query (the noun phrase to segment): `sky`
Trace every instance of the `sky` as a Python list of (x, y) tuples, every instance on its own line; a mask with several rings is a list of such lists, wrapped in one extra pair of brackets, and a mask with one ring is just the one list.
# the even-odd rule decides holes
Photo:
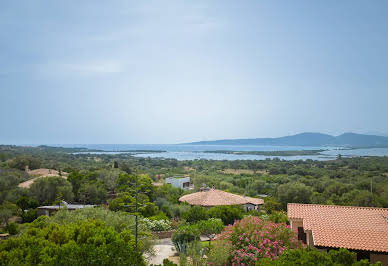
[(388, 134), (388, 0), (378, 0), (256, 1), (115, 1), (75, 0), (59, 1), (26, 0), (22, 1), (0, 1), (0, 144), (147, 144), (180, 143), (193, 141), (238, 138), (276, 137), (304, 132), (319, 132), (338, 135), (344, 132), (375, 133)]

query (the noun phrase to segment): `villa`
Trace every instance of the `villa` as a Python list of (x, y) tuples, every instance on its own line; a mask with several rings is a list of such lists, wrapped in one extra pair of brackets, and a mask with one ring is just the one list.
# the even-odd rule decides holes
[(49, 216), (51, 215), (60, 209), (66, 209), (70, 211), (78, 209), (87, 208), (91, 208), (95, 207), (95, 205), (91, 205), (75, 204), (68, 204), (67, 202), (63, 201), (62, 200), (62, 204), (50, 206), (41, 206), (37, 208), (37, 212), (38, 216), (44, 215)]
[(264, 200), (260, 199), (249, 197), (239, 195), (223, 191), (212, 188), (202, 188), (200, 192), (198, 192), (182, 196), (179, 200), (181, 202), (185, 202), (191, 205), (194, 205), (206, 207), (210, 207), (226, 205), (241, 205), (246, 211), (255, 210), (260, 210), (260, 206), (264, 204)]
[(344, 248), (357, 253), (357, 259), (369, 259), (372, 264), (380, 260), (383, 265), (388, 265), (388, 208), (360, 207), (348, 206), (303, 204), (288, 203), (288, 216), (292, 229), (298, 232), (298, 238), (308, 245), (324, 250)]
[(189, 176), (185, 176), (181, 177), (182, 176), (179, 176), (175, 177), (169, 177), (165, 179), (165, 183), (167, 184), (171, 184), (173, 186), (181, 189), (188, 190), (193, 188), (190, 183), (190, 178)]

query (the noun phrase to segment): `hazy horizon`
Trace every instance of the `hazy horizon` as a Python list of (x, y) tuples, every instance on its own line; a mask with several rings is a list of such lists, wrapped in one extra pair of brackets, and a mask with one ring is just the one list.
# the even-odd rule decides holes
[(0, 128), (0, 144), (174, 144), (206, 140), (278, 137), (307, 132), (317, 132), (334, 135), (350, 132), (388, 136), (387, 109), (388, 89), (388, 1), (382, 1), (280, 1), (244, 1), (165, 1), (112, 1), (108, 2), (82, 1), (29, 1), (25, 0), (0, 3), (0, 111), (3, 115)]

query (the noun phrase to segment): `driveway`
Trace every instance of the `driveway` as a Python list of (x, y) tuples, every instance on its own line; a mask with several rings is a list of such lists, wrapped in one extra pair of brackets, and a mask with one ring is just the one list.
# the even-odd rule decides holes
[(165, 238), (167, 239), (160, 239), (155, 241), (154, 250), (154, 254), (153, 256), (149, 255), (145, 255), (148, 265), (153, 264), (155, 265), (162, 264), (164, 259), (173, 256), (176, 252), (175, 248), (170, 238)]

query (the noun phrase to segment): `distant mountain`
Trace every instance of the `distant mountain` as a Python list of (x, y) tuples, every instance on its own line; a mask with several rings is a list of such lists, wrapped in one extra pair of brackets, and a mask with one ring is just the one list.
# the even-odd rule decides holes
[(317, 133), (301, 133), (295, 135), (276, 138), (267, 138), (245, 139), (231, 139), (208, 141), (202, 141), (189, 143), (187, 144), (206, 145), (249, 145), (294, 146), (328, 146), (332, 145), (338, 146), (361, 147), (388, 147), (388, 137), (372, 135), (368, 135), (352, 133), (347, 133), (337, 136), (332, 136), (327, 134)]

